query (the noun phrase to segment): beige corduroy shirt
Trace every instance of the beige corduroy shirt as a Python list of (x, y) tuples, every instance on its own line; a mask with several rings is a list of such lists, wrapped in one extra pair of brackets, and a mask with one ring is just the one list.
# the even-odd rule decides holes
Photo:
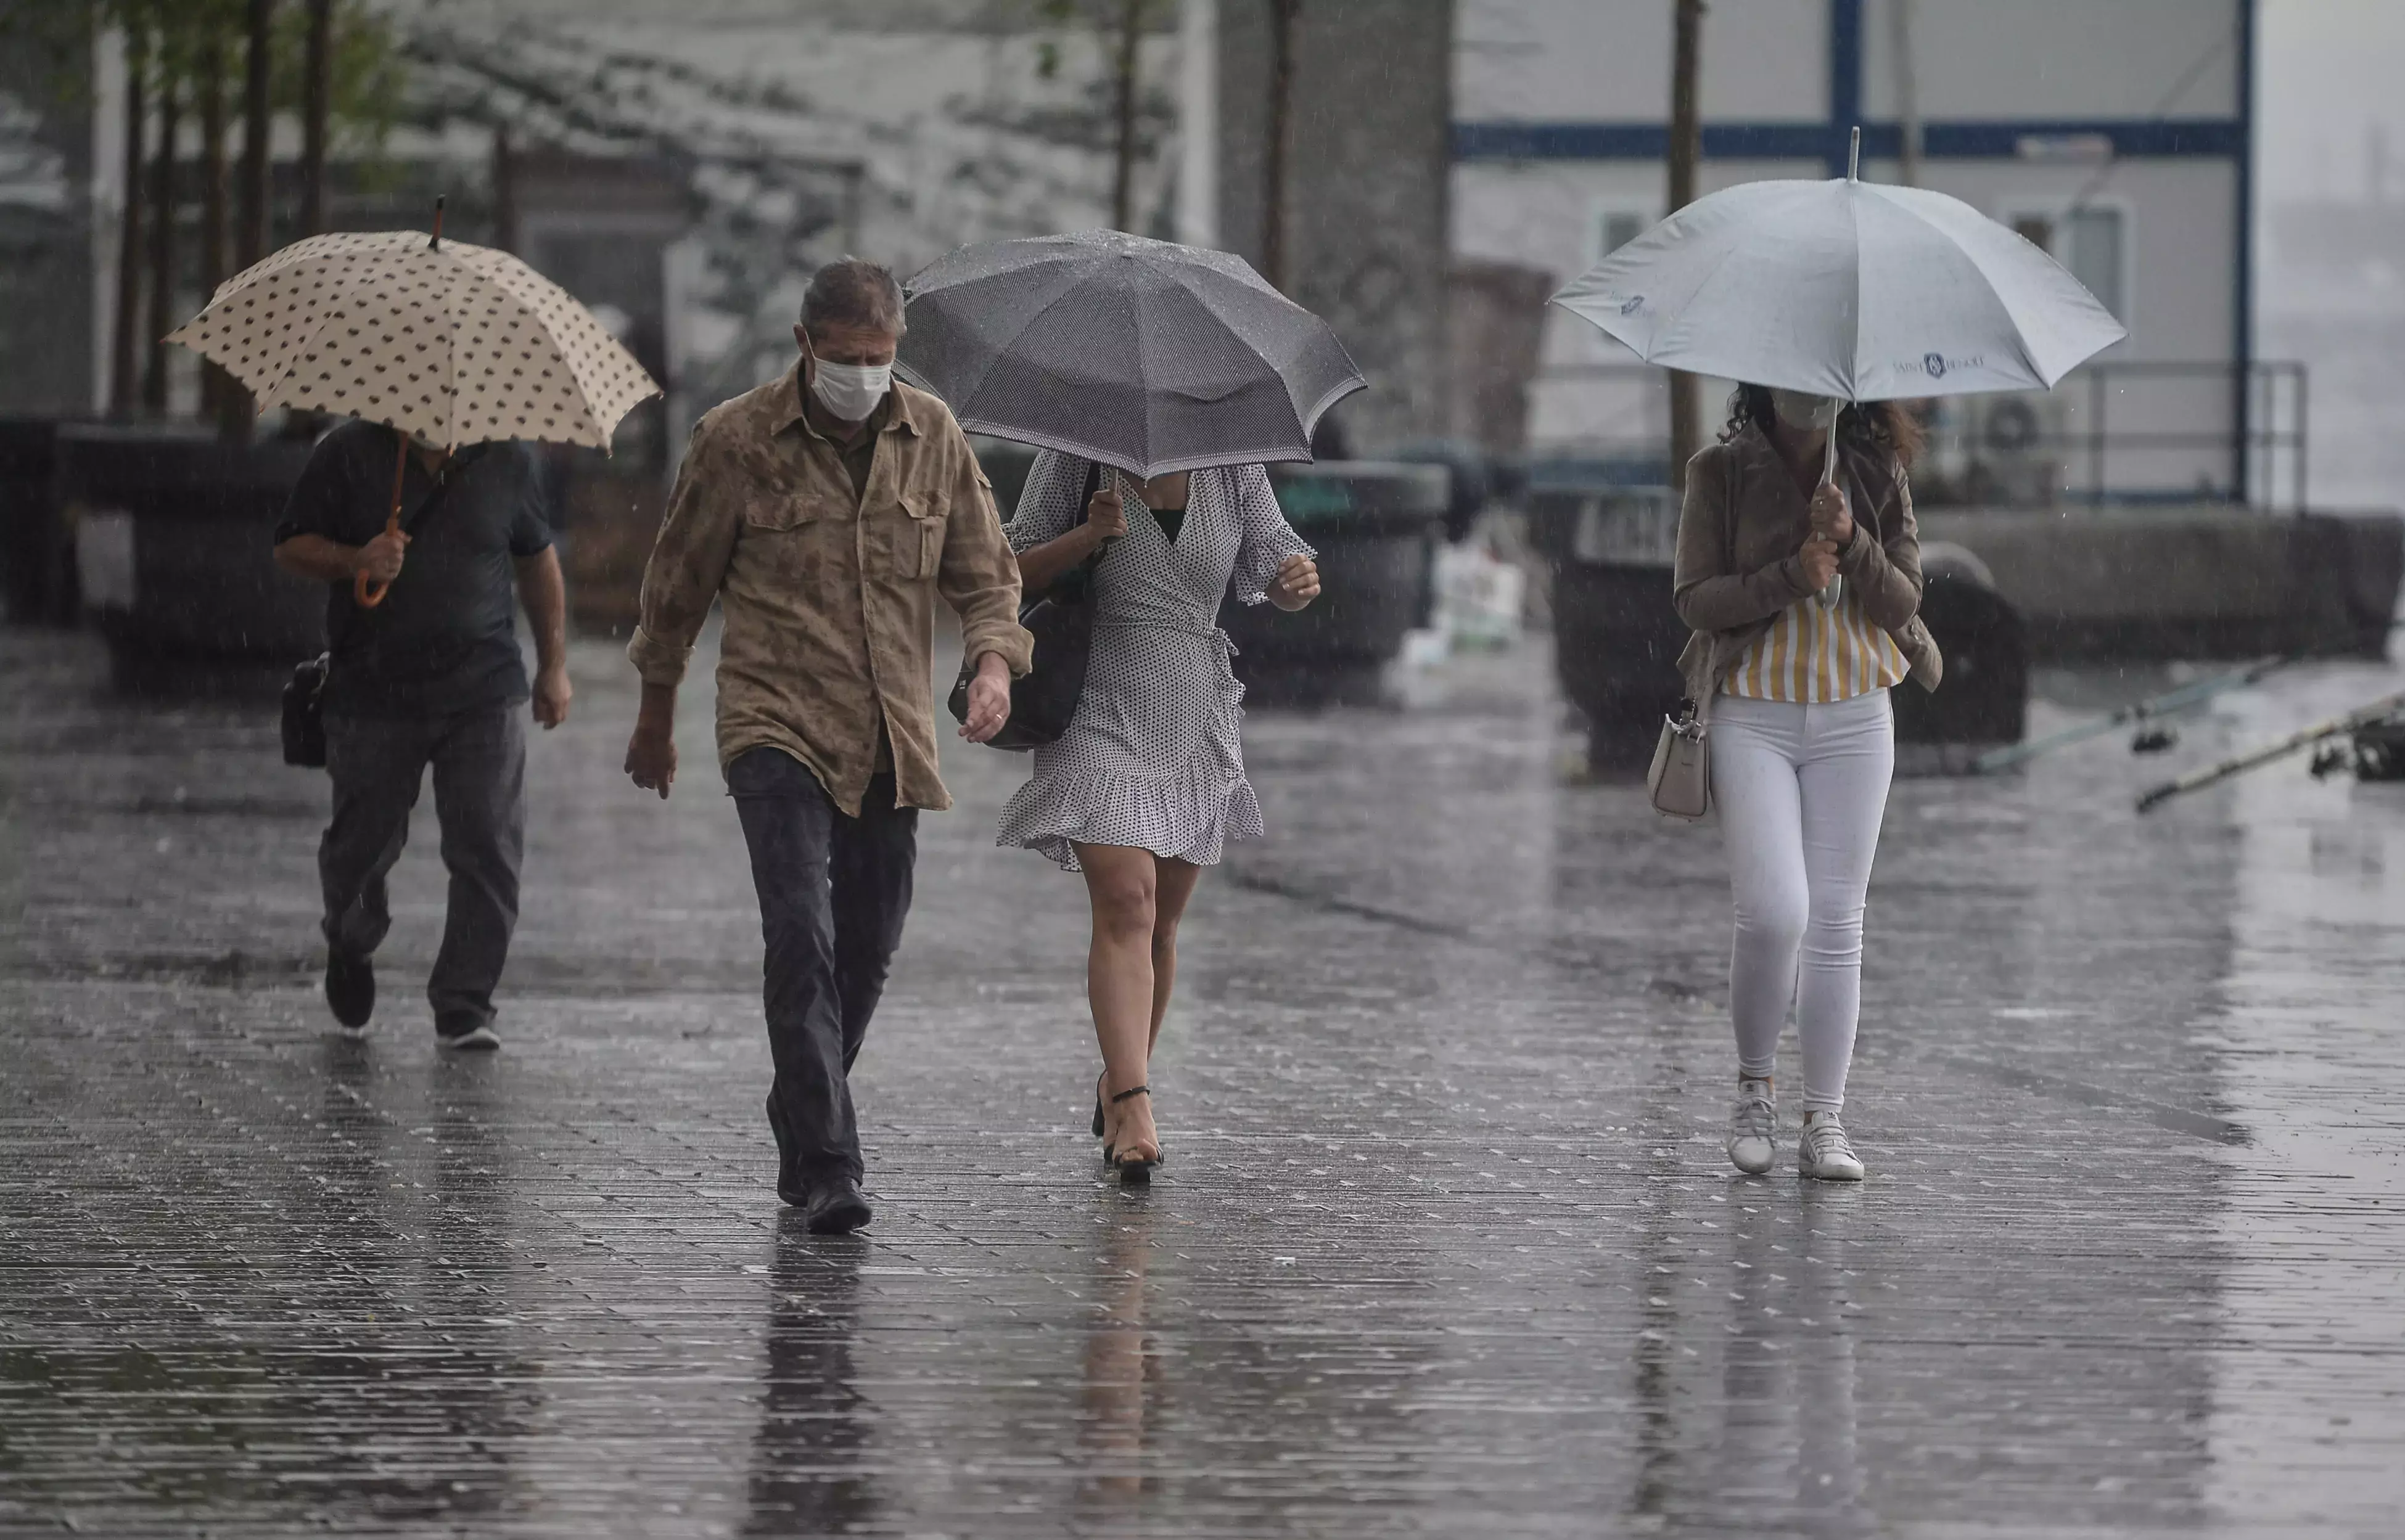
[(856, 817), (879, 756), (880, 723), (890, 738), (897, 805), (939, 810), (951, 805), (938, 773), (930, 676), (934, 600), (939, 595), (960, 615), (968, 657), (996, 653), (1017, 677), (1028, 671), (1033, 639), (1018, 623), (1020, 579), (985, 478), (963, 434), (943, 402), (897, 380), (885, 405), (865, 487), (856, 495), (840, 446), (806, 423), (798, 369), (711, 410), (695, 429), (641, 584), (640, 619), (627, 653), (646, 683), (678, 685), (712, 601), (724, 605), (716, 733), (722, 767), (752, 747), (779, 748), (810, 769), (840, 809)]

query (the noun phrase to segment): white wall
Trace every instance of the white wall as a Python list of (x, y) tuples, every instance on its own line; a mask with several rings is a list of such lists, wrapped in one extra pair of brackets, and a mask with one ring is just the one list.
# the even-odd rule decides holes
[[(2238, 113), (2238, 0), (1911, 0), (1919, 106), (1922, 118), (2231, 117)], [(1864, 90), (1866, 112), (1873, 119), (1892, 119), (1897, 111), (1892, 20), (1896, 0), (1865, 0)], [(1610, 0), (1606, 8), (1624, 9), (1632, 0)]]
[[(1672, 42), (1671, 0), (1458, 0), (1455, 115), (1457, 120), (1665, 121), (1668, 112)], [(1761, 121), (1825, 119), (1827, 108), (1826, 0), (1722, 0), (1707, 9), (1699, 75), (1706, 119)]]

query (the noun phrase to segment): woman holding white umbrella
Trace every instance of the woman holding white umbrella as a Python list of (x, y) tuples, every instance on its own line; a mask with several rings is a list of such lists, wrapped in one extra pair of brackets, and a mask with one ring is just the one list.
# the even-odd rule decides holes
[[(1731, 856), (1736, 919), (1730, 986), (1740, 1074), (1726, 1149), (1741, 1171), (1765, 1172), (1776, 1155), (1772, 1059), (1791, 1003), (1797, 1015), (1805, 1079), (1798, 1169), (1807, 1177), (1860, 1181), (1864, 1171), (1839, 1120), (1858, 1011), (1864, 904), (1892, 763), (1892, 721), (1886, 692), (1907, 677), (1935, 689), (1942, 663), (1918, 615), (1920, 583), (1907, 471), (1919, 437), (1895, 399), (2044, 387), (2127, 333), (2079, 283), (2033, 245), (1955, 199), (1927, 189), (1864, 183), (1851, 167), (1844, 179), (1744, 183), (1699, 200), (1607, 258), (1555, 298), (1651, 363), (1742, 382), (1724, 441), (1688, 464), (1676, 563), (1675, 603), (1695, 634), (1681, 664), (1693, 715), (1665, 728), (1694, 747), (1674, 756), (1668, 735), (1656, 765), (1706, 766)], [(1656, 804), (1681, 817), (1701, 811), (1700, 787)]]
[(1737, 913), (1729, 992), (1740, 1080), (1727, 1146), (1732, 1163), (1751, 1175), (1768, 1170), (1775, 1152), (1774, 1059), (1792, 1003), (1802, 1048), (1805, 1117), (1796, 1157), (1805, 1176), (1859, 1181), (1864, 1172), (1839, 1119), (1858, 1015), (1864, 902), (1894, 759), (1893, 721), (1886, 692), (1908, 677), (1934, 690), (1943, 664), (1918, 613), (1922, 580), (1906, 471), (1920, 437), (1916, 423), (1892, 402), (1847, 407), (1807, 393), (1740, 385), (1722, 441), (1690, 462), (1679, 533), (1673, 597), (1694, 635), (1680, 665), (1690, 699), (1709, 703), (1711, 790), (1725, 833)]

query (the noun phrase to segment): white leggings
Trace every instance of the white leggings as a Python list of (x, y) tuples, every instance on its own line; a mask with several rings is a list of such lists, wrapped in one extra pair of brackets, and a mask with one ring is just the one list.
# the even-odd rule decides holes
[(1893, 766), (1893, 722), (1886, 691), (1878, 691), (1832, 705), (1805, 705), (1721, 696), (1714, 701), (1709, 734), (1712, 791), (1732, 869), (1736, 925), (1730, 973), (1731, 1012), (1742, 1073), (1768, 1077), (1785, 1018), (1793, 1005), (1802, 1050), (1804, 1109), (1835, 1113), (1842, 1106), (1858, 1017), (1865, 897)]

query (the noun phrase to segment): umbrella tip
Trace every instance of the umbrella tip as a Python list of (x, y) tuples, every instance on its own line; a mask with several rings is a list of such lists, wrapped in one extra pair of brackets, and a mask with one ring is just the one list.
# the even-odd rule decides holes
[(446, 200), (445, 195), (437, 194), (429, 250), (439, 250)]
[(1862, 135), (1862, 128), (1857, 124), (1851, 129), (1848, 168), (1848, 179), (1849, 183), (1859, 181), (1859, 167)]

